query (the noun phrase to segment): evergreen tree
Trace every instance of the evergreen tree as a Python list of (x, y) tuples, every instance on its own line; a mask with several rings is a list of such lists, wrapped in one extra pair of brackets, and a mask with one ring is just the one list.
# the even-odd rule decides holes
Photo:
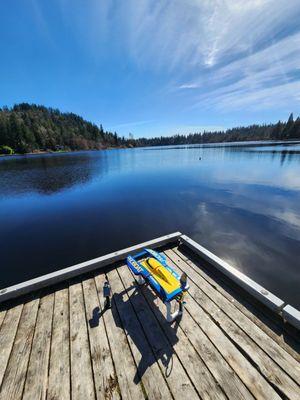
[(70, 149), (74, 150), (85, 149), (100, 149), (109, 146), (118, 146), (121, 140), (117, 133), (105, 132), (101, 124), (99, 128), (94, 124), (90, 123), (74, 113), (61, 113), (58, 109), (48, 108), (34, 104), (22, 103), (14, 105), (11, 109), (5, 106), (0, 111), (0, 145), (7, 145), (12, 148), (15, 152), (21, 153), (30, 152), (36, 150), (45, 150)]

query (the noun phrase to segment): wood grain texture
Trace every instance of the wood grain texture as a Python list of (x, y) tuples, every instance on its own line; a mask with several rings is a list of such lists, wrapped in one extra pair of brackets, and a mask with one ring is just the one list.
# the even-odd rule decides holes
[(89, 345), (87, 329), (84, 303), (81, 283), (71, 284), (69, 288), (70, 314), (70, 339), (71, 347), (71, 385), (72, 399), (77, 400), (83, 400), (81, 399), (90, 400), (95, 399), (95, 393)]
[[(191, 281), (191, 285), (190, 292), (193, 297), (216, 322), (238, 347), (244, 351), (270, 383), (286, 396), (291, 398), (300, 399), (300, 386), (292, 380), (285, 370), (289, 367), (289, 374), (293, 376), (296, 381), (300, 379), (300, 364), (276, 343), (270, 338), (251, 321), (230, 304), (227, 299), (211, 288), (203, 278), (194, 270), (183, 261), (177, 259), (170, 251), (166, 251), (166, 255), (173, 257), (173, 266), (178, 267), (180, 271), (185, 271), (188, 275)], [(232, 320), (227, 315), (231, 314)], [(275, 358), (277, 363), (273, 362)]]
[[(201, 394), (201, 398), (207, 399), (214, 398), (224, 398), (223, 391), (229, 398), (240, 399), (253, 399), (253, 397), (243, 383), (226, 362), (218, 351), (189, 315), (185, 312), (180, 320), (176, 335), (179, 338), (174, 347), (179, 356), (195, 386)], [(174, 335), (164, 316), (164, 305), (160, 300), (154, 303), (152, 294), (149, 289), (143, 291), (148, 302), (168, 337)]]
[(52, 334), (49, 369), (47, 400), (70, 400), (70, 342), (69, 319), (69, 298), (68, 287), (55, 292), (54, 310), (53, 315)]
[[(168, 340), (155, 317), (149, 308), (143, 295), (137, 295), (130, 295), (130, 300), (141, 323), (147, 336), (147, 338), (154, 351), (159, 364), (162, 371), (164, 371), (165, 377), (173, 394), (174, 398), (181, 398), (185, 396), (192, 399), (199, 397), (189, 377), (181, 363), (179, 358), (172, 345)], [(120, 275), (125, 287), (129, 287), (132, 283), (132, 277), (126, 265), (117, 269)]]
[(191, 253), (187, 256), (181, 247), (176, 246), (171, 249), (177, 256), (188, 264), (212, 286), (212, 288), (220, 293), (235, 307), (262, 330), (297, 361), (300, 362), (300, 342), (291, 337), (288, 337), (288, 341), (293, 343), (293, 349), (286, 341), (286, 335), (283, 330), (283, 326), (273, 319), (272, 320), (272, 315), (267, 315), (262, 311), (259, 303), (255, 304), (249, 299), (245, 298), (242, 294), (237, 292), (230, 284), (230, 280), (226, 280), (215, 271), (208, 270), (203, 268), (203, 262), (197, 258)]
[(130, 296), (133, 294), (134, 288), (128, 290), (124, 287), (116, 269), (107, 274), (110, 284), (113, 289), (113, 306), (117, 307), (118, 312), (124, 329), (127, 335), (129, 345), (137, 366), (137, 372), (135, 377), (135, 381), (141, 379), (147, 396), (147, 398), (155, 400), (172, 398), (170, 391), (159, 367), (151, 347), (148, 342), (130, 301)]
[[(231, 341), (230, 335), (227, 334), (227, 329), (223, 330), (224, 326), (224, 320), (221, 325), (216, 319), (216, 313), (222, 312), (219, 308), (214, 314), (209, 314), (209, 312), (205, 310), (205, 304), (201, 303), (202, 296), (199, 288), (196, 288), (194, 282), (190, 279), (190, 285), (188, 301), (187, 302), (186, 309), (194, 320), (210, 339), (228, 363), (248, 388), (255, 397), (264, 398), (279, 398), (279, 396), (270, 384), (267, 378), (261, 374), (262, 371), (248, 361), (250, 354), (241, 352), (239, 344)], [(268, 361), (267, 357), (263, 357), (260, 361), (261, 364)], [(256, 347), (253, 345), (250, 351), (256, 351)], [(189, 271), (186, 267), (185, 271), (189, 278)], [(178, 268), (172, 263), (173, 267), (178, 270)], [(236, 331), (238, 333), (238, 327)]]
[(1, 326), (7, 312), (7, 310), (1, 310), (0, 313), (0, 329), (1, 327)]
[(21, 314), (23, 308), (23, 304), (21, 304), (12, 308), (7, 311), (6, 316), (3, 312), (3, 316), (5, 315), (0, 331), (0, 387), (2, 382), (11, 351), (14, 341), (18, 326)]
[(41, 298), (39, 308), (35, 331), (32, 343), (32, 347), (28, 366), (23, 398), (25, 400), (42, 400), (46, 398), (46, 394), (48, 378), (48, 370), (50, 346), (52, 326), (53, 308), (54, 295), (53, 293)]
[(117, 377), (114, 368), (109, 345), (103, 319), (101, 315), (99, 301), (94, 279), (83, 280), (83, 288), (85, 303), (85, 309), (88, 321), (88, 329), (91, 355), (97, 400), (106, 399), (120, 399), (120, 395), (118, 386)]
[(23, 305), (24, 306), (13, 347), (5, 373), (0, 392), (0, 400), (18, 400), (22, 398), (23, 391), (26, 377), (28, 364), (35, 327), (39, 303), (39, 299), (35, 299)]
[(160, 300), (156, 301), (148, 287), (144, 290), (141, 290), (141, 295), (143, 295), (148, 303), (149, 307), (156, 317), (159, 323), (170, 343), (173, 343), (173, 348), (185, 368), (197, 391), (201, 396), (202, 399), (225, 399), (226, 397), (217, 381), (216, 381), (190, 341), (182, 328), (182, 318), (179, 323), (175, 322), (170, 325), (165, 318), (165, 306)]
[[(137, 400), (145, 398), (142, 386), (140, 382), (135, 382), (136, 366), (128, 345), (128, 342), (119, 317), (118, 313), (112, 314), (112, 310), (108, 310), (103, 314), (104, 322), (106, 327), (112, 355), (118, 378), (118, 382), (122, 399), (130, 399)], [(103, 285), (106, 279), (105, 275), (102, 274), (95, 276), (95, 280), (99, 297), (101, 308), (101, 310), (104, 310), (102, 292)]]

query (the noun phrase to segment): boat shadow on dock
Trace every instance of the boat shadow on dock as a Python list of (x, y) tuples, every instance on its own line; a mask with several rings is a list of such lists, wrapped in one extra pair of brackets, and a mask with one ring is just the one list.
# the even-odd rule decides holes
[[(111, 311), (117, 327), (123, 329), (126, 333), (128, 341), (132, 341), (134, 346), (140, 354), (140, 359), (134, 379), (135, 384), (139, 383), (148, 368), (154, 363), (159, 362), (164, 368), (164, 373), (167, 378), (171, 374), (173, 367), (173, 361), (174, 347), (178, 341), (177, 332), (181, 318), (179, 318), (171, 324), (166, 321), (164, 316), (156, 305), (161, 301), (150, 289), (144, 286), (133, 285), (119, 293), (114, 293), (112, 297), (112, 306)], [(161, 315), (159, 324), (149, 309), (149, 307)], [(137, 329), (137, 320), (141, 329)], [(166, 337), (169, 339), (166, 344)], [(146, 302), (145, 295), (148, 297)], [(145, 341), (148, 342), (146, 346)]]

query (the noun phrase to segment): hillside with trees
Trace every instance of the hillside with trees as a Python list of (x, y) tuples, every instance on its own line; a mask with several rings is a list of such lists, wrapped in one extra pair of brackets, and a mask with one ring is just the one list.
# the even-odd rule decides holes
[(78, 115), (71, 113), (63, 113), (56, 109), (33, 104), (22, 103), (10, 108), (6, 107), (0, 108), (0, 152), (9, 154), (13, 152), (18, 153), (26, 153), (38, 151), (54, 151), (63, 150), (68, 151), (77, 150), (100, 149), (110, 147), (119, 147), (125, 145), (125, 139), (120, 137), (115, 133), (104, 131), (102, 127), (86, 121)]
[(276, 124), (253, 125), (246, 127), (238, 127), (226, 130), (227, 131), (208, 132), (200, 133), (191, 133), (187, 135), (182, 135), (178, 134), (166, 137), (144, 138), (138, 139), (134, 142), (136, 146), (151, 146), (176, 145), (197, 144), (248, 141), (271, 140), (291, 140), (300, 139), (300, 118), (294, 119), (292, 113), (287, 122), (282, 122), (280, 121)]
[(294, 119), (292, 113), (286, 123), (280, 121), (276, 124), (254, 125), (229, 129), (225, 131), (196, 133), (150, 138), (134, 139), (130, 133), (128, 139), (118, 136), (116, 132), (104, 131), (102, 125), (98, 126), (73, 113), (63, 113), (56, 109), (33, 104), (22, 103), (10, 108), (6, 107), (0, 108), (0, 154), (24, 153), (46, 151), (71, 151), (80, 150), (103, 149), (110, 147), (132, 147), (193, 144), (267, 140), (287, 140), (300, 139), (300, 118)]

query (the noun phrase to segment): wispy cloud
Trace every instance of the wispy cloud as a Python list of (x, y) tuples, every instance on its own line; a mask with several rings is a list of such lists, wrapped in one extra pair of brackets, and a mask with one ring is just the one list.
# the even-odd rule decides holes
[(215, 105), (222, 109), (229, 109), (250, 106), (254, 108), (261, 107), (278, 107), (278, 105), (283, 105), (290, 104), (292, 99), (295, 103), (299, 103), (300, 73), (300, 33), (296, 33), (266, 48), (248, 56), (233, 62), (214, 71), (211, 76), (208, 84), (200, 80), (196, 83), (192, 83), (202, 90), (205, 86), (205, 93), (201, 94), (196, 105)]
[(195, 132), (203, 132), (224, 131), (225, 127), (224, 126), (214, 125), (185, 125), (181, 126), (177, 126), (172, 128), (169, 128), (169, 133), (173, 135), (174, 134), (187, 134)]
[(155, 121), (153, 120), (142, 120), (140, 121), (136, 121), (123, 123), (115, 125), (112, 126), (112, 129), (124, 128), (129, 127), (134, 127), (149, 124)]
[[(246, 108), (254, 111), (260, 109), (280, 108), (300, 105), (300, 24), (300, 0), (218, 0), (156, 0), (135, 0), (99, 2), (94, 0), (89, 10), (84, 12), (84, 17), (78, 16), (77, 20), (82, 18), (81, 29), (77, 29), (78, 40), (86, 40), (100, 59), (107, 48), (119, 55), (124, 54), (125, 64), (132, 66), (142, 74), (151, 74), (160, 84), (160, 95), (178, 96), (187, 108), (204, 108), (225, 112), (238, 111)], [(71, 6), (70, 0), (60, 0), (68, 12)]]
[(199, 84), (195, 83), (192, 83), (188, 84), (183, 84), (178, 87), (180, 89), (192, 89), (199, 88)]

